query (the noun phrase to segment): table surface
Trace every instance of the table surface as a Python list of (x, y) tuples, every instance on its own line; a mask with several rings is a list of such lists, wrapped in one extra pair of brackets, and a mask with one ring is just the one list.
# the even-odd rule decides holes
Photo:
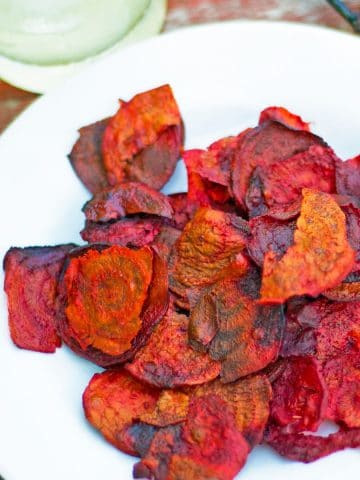
[[(294, 21), (322, 25), (350, 32), (351, 28), (339, 14), (327, 4), (325, 0), (168, 0), (168, 12), (164, 28), (165, 32), (187, 25), (209, 22), (236, 19), (261, 19)], [(0, 132), (22, 111), (35, 99), (37, 95), (17, 89), (0, 80)], [(360, 12), (360, 0), (347, 0), (346, 4), (356, 12)]]

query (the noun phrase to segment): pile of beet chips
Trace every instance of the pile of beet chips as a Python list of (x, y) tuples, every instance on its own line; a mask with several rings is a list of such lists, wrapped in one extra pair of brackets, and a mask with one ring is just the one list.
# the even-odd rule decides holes
[[(166, 85), (121, 102), (119, 111), (112, 117), (80, 129), (80, 136), (69, 157), (74, 170), (94, 197), (84, 205), (85, 225), (80, 235), (88, 244), (79, 247), (72, 244), (49, 247), (10, 248), (4, 261), (11, 338), (21, 348), (52, 353), (63, 342), (78, 354), (106, 369), (93, 377), (83, 395), (86, 419), (116, 448), (142, 459), (134, 466), (134, 477), (161, 480), (231, 480), (241, 470), (251, 449), (262, 441), (287, 458), (308, 463), (338, 450), (360, 446), (360, 157), (342, 162), (322, 139), (310, 132), (309, 124), (281, 107), (269, 107), (261, 113), (258, 125), (237, 135), (218, 140), (206, 150), (183, 151), (184, 125), (170, 87)], [(188, 171), (188, 192), (166, 196), (159, 192), (172, 174), (181, 156)], [(324, 419), (336, 422), (339, 431), (326, 437), (315, 434)]]

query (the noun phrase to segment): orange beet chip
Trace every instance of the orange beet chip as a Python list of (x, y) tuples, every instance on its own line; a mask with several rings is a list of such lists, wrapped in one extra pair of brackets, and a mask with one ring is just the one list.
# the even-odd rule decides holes
[(183, 299), (187, 299), (187, 290), (193, 287), (202, 287), (214, 283), (222, 274), (222, 270), (235, 260), (236, 255), (244, 250), (249, 236), (249, 230), (247, 222), (237, 216), (208, 208), (200, 208), (193, 218), (185, 227), (182, 234), (174, 246), (172, 252), (169, 263), (170, 276), (169, 284), (172, 291)]
[(93, 198), (83, 206), (83, 210), (86, 216), (87, 220), (95, 222), (106, 222), (115, 220), (129, 215), (141, 213), (155, 215), (163, 217), (172, 218), (173, 212), (167, 197), (161, 193), (144, 184), (136, 182), (129, 182), (120, 184), (115, 187), (105, 189), (95, 194)]
[(145, 346), (136, 354), (131, 363), (127, 364), (125, 368), (135, 377), (152, 385), (164, 388), (172, 388), (187, 385), (194, 385), (207, 382), (217, 377), (220, 372), (220, 364), (209, 357), (206, 353), (196, 352), (188, 345), (188, 328), (189, 320), (187, 316), (177, 313), (173, 310), (169, 309), (166, 315), (155, 328), (150, 338)]
[(345, 216), (333, 198), (328, 194), (304, 188), (300, 217), (297, 221), (297, 227), (294, 234), (294, 243), (279, 261), (273, 251), (268, 252), (265, 257), (261, 291), (261, 299), (263, 303), (271, 302), (276, 303), (282, 303), (292, 296), (305, 294), (315, 296), (326, 290), (339, 284), (352, 269), (354, 262), (354, 252), (347, 239)]
[(271, 120), (279, 122), (288, 127), (293, 129), (298, 130), (310, 131), (310, 124), (303, 121), (301, 117), (297, 115), (292, 113), (284, 107), (273, 106), (265, 109), (261, 112), (259, 120), (259, 125), (267, 121), (267, 120)]
[(11, 338), (18, 347), (31, 350), (48, 353), (52, 353), (62, 344), (55, 327), (55, 302), (57, 283), (64, 261), (69, 251), (76, 247), (72, 244), (50, 247), (11, 248), (7, 253), (4, 259), (5, 280), (4, 287), (8, 300), (9, 325)]
[(101, 148), (103, 135), (109, 119), (107, 118), (93, 124), (80, 128), (79, 133), (80, 135), (69, 155), (69, 159), (74, 170), (79, 178), (88, 190), (94, 194), (109, 185), (103, 163)]
[(256, 167), (267, 167), (274, 163), (278, 163), (297, 154), (307, 151), (313, 145), (318, 145), (326, 147), (326, 143), (320, 138), (306, 131), (293, 130), (277, 122), (269, 120), (248, 132), (242, 141), (240, 147), (236, 152), (233, 162), (231, 177), (231, 185), (234, 196), (238, 204), (241, 208), (245, 209), (246, 205), (245, 203), (246, 195), (250, 182), (251, 175)]
[(360, 301), (360, 271), (356, 271), (349, 274), (344, 280), (341, 284), (331, 289), (324, 291), (323, 294), (326, 297), (331, 300), (338, 301)]
[(149, 444), (156, 430), (148, 425), (136, 424), (138, 417), (152, 412), (155, 408), (160, 395), (160, 391), (139, 382), (123, 370), (110, 370), (99, 374), (95, 374), (83, 394), (83, 406), (87, 420), (98, 430), (102, 433), (106, 440), (122, 451), (131, 455), (138, 456), (145, 443)]
[(328, 414), (328, 418), (337, 422), (340, 422), (351, 428), (352, 427), (360, 428), (360, 357), (358, 352), (357, 354), (339, 355), (341, 356), (328, 360), (324, 365), (323, 372), (329, 395)]
[(230, 382), (260, 370), (276, 359), (279, 351), (284, 329), (284, 319), (281, 307), (273, 306), (263, 306), (258, 304), (260, 279), (256, 270), (240, 278), (219, 280), (211, 289), (205, 291), (204, 295), (192, 310), (189, 330), (194, 348), (198, 345), (208, 347), (210, 357), (221, 362), (221, 371), (220, 375), (223, 382)]
[(183, 139), (183, 127), (180, 113), (169, 84), (137, 95), (128, 102), (122, 101), (119, 110), (110, 120), (104, 134), (102, 148), (104, 163), (109, 183), (113, 185), (127, 180), (143, 182), (156, 189), (160, 189), (170, 177), (178, 160)]
[(183, 392), (174, 390), (162, 390), (155, 407), (151, 412), (147, 411), (145, 413), (141, 413), (138, 417), (140, 421), (154, 426), (161, 427), (172, 425), (185, 421), (188, 415), (189, 403), (189, 395)]
[(136, 250), (118, 246), (89, 246), (73, 252), (65, 268), (59, 290), (58, 327), (64, 341), (77, 353), (102, 366), (114, 365), (129, 359), (135, 354), (136, 350), (142, 346), (150, 334), (154, 324), (165, 314), (168, 304), (167, 281), (166, 266), (157, 254), (149, 247)]
[(181, 426), (165, 428), (156, 433), (147, 454), (143, 460), (134, 466), (134, 478), (153, 478), (159, 480), (170, 480), (181, 479), (192, 480), (207, 479), (232, 480), (241, 469), (246, 461), (249, 449), (247, 443), (236, 427), (234, 416), (231, 410), (219, 396), (209, 395), (205, 397), (195, 398), (191, 401), (187, 421)]
[(234, 414), (237, 427), (247, 441), (251, 448), (262, 441), (265, 427), (268, 420), (270, 409), (270, 401), (272, 397), (272, 391), (270, 383), (265, 375), (258, 374), (243, 378), (235, 382), (225, 384), (218, 380), (201, 385), (190, 391), (191, 395), (197, 397), (205, 396), (211, 394), (218, 395), (231, 409)]
[(295, 433), (305, 431), (316, 431), (325, 417), (325, 411), (327, 404), (327, 398), (325, 384), (324, 380), (321, 374), (321, 368), (317, 360), (311, 357), (297, 357), (293, 356), (283, 361), (283, 368), (280, 376), (276, 379), (272, 385), (273, 391), (273, 396), (271, 404), (271, 413), (272, 421), (281, 426), (283, 433)]

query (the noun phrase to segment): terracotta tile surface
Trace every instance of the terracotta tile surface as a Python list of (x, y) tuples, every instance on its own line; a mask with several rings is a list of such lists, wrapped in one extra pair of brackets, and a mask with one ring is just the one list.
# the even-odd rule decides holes
[[(262, 19), (295, 21), (323, 25), (351, 32), (350, 26), (323, 0), (169, 0), (169, 8), (165, 26), (166, 31), (183, 26), (207, 22), (242, 18), (247, 19)], [(24, 109), (35, 99), (37, 95), (25, 92), (0, 81), (0, 132)], [(355, 11), (360, 13), (360, 0), (347, 0), (347, 5)]]

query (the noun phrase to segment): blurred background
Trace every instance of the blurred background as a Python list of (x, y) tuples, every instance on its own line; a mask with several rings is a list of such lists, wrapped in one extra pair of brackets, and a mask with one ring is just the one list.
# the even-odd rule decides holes
[(208, 22), (242, 19), (286, 20), (314, 24), (334, 28), (356, 34), (360, 32), (360, 0), (348, 0), (344, 2), (335, 0), (152, 0), (0, 0), (0, 132), (28, 105), (40, 94), (49, 90), (91, 62), (131, 43), (145, 39), (164, 31), (169, 31), (186, 26)]

